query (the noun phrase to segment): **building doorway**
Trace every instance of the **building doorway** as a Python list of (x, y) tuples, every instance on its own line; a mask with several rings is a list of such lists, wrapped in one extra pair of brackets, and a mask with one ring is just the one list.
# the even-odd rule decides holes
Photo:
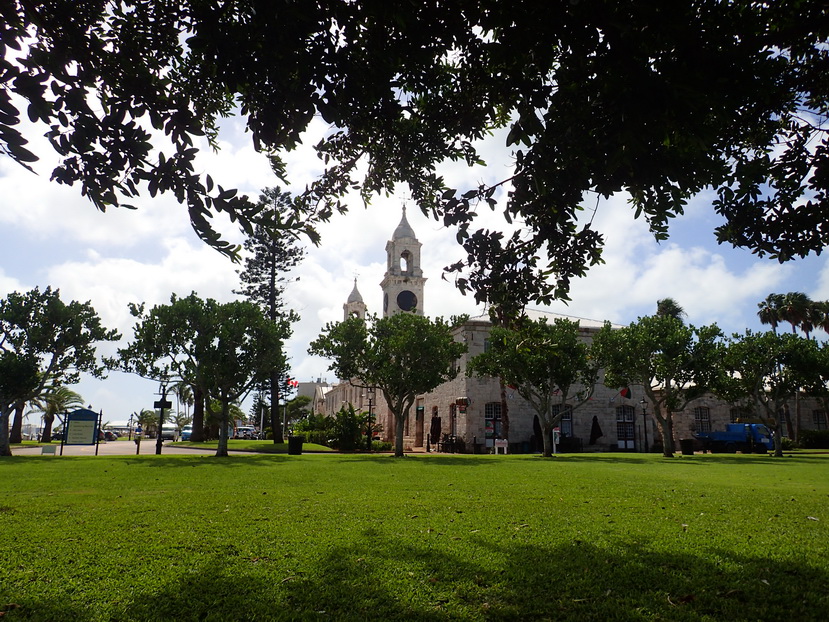
[(421, 403), (416, 406), (415, 434), (414, 445), (416, 447), (423, 447), (424, 443), (424, 420), (425, 418), (424, 407)]
[(634, 410), (633, 406), (627, 405), (616, 407), (617, 438), (618, 448), (624, 450), (635, 450), (634, 420)]

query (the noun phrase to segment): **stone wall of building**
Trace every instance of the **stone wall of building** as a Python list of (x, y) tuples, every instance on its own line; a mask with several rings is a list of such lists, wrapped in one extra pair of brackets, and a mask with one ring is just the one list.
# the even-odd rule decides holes
[[(487, 426), (487, 404), (493, 410), (500, 410), (501, 388), (497, 378), (466, 377), (466, 362), (484, 351), (491, 326), (488, 321), (472, 319), (456, 332), (456, 339), (465, 341), (469, 350), (459, 362), (459, 373), (456, 378), (439, 386), (433, 391), (417, 397), (404, 428), (405, 450), (425, 447), (433, 416), (440, 418), (439, 440), (449, 436), (461, 438), (463, 450), (471, 452), (476, 444), (479, 451), (489, 451), (497, 434), (497, 427)], [(631, 386), (628, 398), (619, 389), (603, 386), (601, 378), (591, 399), (574, 410), (571, 422), (561, 422), (560, 427), (573, 440), (563, 442), (562, 447), (570, 450), (593, 451), (628, 451), (641, 452), (661, 442), (661, 432), (654, 416), (652, 404), (644, 401), (644, 389), (640, 386)], [(696, 430), (721, 429), (741, 415), (735, 408), (711, 395), (706, 395), (691, 403), (681, 412), (674, 413), (674, 439), (677, 450), (681, 440), (693, 438)], [(536, 412), (515, 390), (506, 387), (509, 423), (509, 441), (512, 451), (539, 451), (543, 443), (534, 424)], [(352, 403), (357, 410), (368, 411), (368, 404), (365, 389), (341, 382), (325, 396), (327, 414), (335, 414), (345, 403)], [(799, 418), (792, 407), (793, 427), (803, 430), (826, 427), (826, 416), (817, 400), (804, 399), (798, 404)], [(372, 402), (372, 410), (376, 419), (383, 426), (382, 439), (394, 442), (394, 418), (379, 391)], [(590, 444), (594, 416), (603, 434), (594, 443)], [(589, 342), (597, 327), (581, 329), (583, 338)]]

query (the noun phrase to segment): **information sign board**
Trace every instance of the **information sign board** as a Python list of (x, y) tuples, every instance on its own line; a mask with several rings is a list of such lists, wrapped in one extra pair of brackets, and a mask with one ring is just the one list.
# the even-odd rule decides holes
[(85, 409), (80, 409), (68, 414), (66, 422), (66, 432), (65, 445), (91, 445), (97, 442), (98, 423), (99, 415), (91, 410)]

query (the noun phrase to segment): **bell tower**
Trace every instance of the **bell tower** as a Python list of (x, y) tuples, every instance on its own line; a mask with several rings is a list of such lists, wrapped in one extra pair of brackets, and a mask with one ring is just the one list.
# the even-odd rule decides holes
[(406, 218), (406, 208), (404, 204), (401, 222), (386, 245), (387, 259), (387, 270), (380, 285), (383, 291), (383, 318), (402, 312), (409, 312), (424, 316), (424, 286), (427, 279), (422, 276), (420, 249), (421, 245)]
[(357, 280), (355, 276), (353, 289), (346, 302), (343, 306), (344, 310), (344, 320), (354, 316), (363, 319), (365, 319), (367, 308), (359, 291), (357, 285)]

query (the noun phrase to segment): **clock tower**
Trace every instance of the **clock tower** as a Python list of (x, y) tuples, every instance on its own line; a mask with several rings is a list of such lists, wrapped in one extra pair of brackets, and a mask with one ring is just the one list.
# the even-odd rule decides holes
[(421, 245), (406, 218), (406, 209), (404, 205), (402, 218), (391, 239), (386, 243), (387, 261), (387, 270), (380, 285), (383, 292), (383, 318), (402, 312), (410, 312), (424, 316), (424, 287), (426, 279), (422, 275), (420, 260)]

